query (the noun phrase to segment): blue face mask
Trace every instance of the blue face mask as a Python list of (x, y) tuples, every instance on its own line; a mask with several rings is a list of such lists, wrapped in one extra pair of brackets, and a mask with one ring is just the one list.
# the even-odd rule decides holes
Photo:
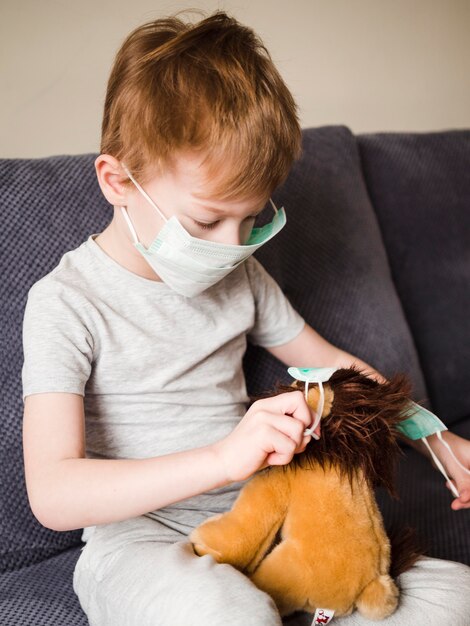
[(231, 272), (280, 231), (286, 223), (284, 207), (278, 210), (272, 200), (270, 200), (275, 212), (272, 222), (259, 228), (253, 228), (247, 242), (241, 245), (226, 244), (200, 239), (190, 235), (175, 216), (168, 219), (126, 168), (123, 166), (127, 174), (139, 191), (164, 220), (165, 224), (149, 247), (145, 248), (138, 238), (125, 207), (121, 209), (134, 241), (134, 245), (155, 272), (176, 292), (189, 298), (199, 294), (219, 281)]
[(409, 415), (409, 417), (400, 422), (396, 427), (399, 431), (411, 440), (416, 440), (425, 438), (433, 434), (447, 430), (445, 425), (435, 414), (414, 402), (410, 400), (410, 407), (406, 410), (405, 415)]
[[(436, 433), (440, 441), (448, 450), (461, 469), (470, 475), (470, 471), (461, 464), (446, 441), (442, 437), (442, 431), (448, 430), (444, 423), (434, 414), (430, 411), (410, 400), (409, 405), (404, 414), (405, 419), (396, 426), (397, 430), (411, 440), (422, 440), (427, 447), (436, 465), (448, 482), (452, 491), (456, 497), (460, 497), (458, 491), (448, 476), (443, 466), (431, 448), (426, 438)], [(320, 396), (317, 411), (317, 415), (313, 425), (305, 431), (304, 435), (312, 434), (321, 418), (324, 404), (324, 392), (322, 383), (327, 381), (338, 368), (333, 367), (327, 368), (302, 368), (290, 367), (287, 372), (297, 380), (305, 382), (305, 396), (308, 400), (308, 384), (315, 383), (319, 384)]]
[(456, 457), (448, 443), (442, 437), (442, 431), (448, 430), (444, 423), (434, 414), (430, 411), (410, 400), (410, 405), (405, 414), (410, 416), (395, 427), (407, 437), (413, 440), (421, 440), (426, 446), (439, 470), (447, 480), (455, 497), (459, 497), (459, 493), (453, 482), (449, 478), (442, 464), (430, 446), (426, 438), (431, 435), (436, 434), (441, 443), (447, 448), (454, 460), (462, 470), (470, 475), (470, 471), (462, 465)]

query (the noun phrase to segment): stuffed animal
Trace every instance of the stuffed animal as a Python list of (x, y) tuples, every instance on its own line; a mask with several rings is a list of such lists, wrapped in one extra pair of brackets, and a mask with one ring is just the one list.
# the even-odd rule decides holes
[[(357, 367), (338, 369), (324, 386), (324, 403), (321, 419), (321, 439), (310, 441), (304, 452), (295, 455), (288, 465), (269, 467), (257, 472), (243, 487), (230, 511), (210, 518), (194, 529), (189, 537), (195, 553), (201, 556), (209, 554), (218, 562), (230, 564), (248, 576), (255, 585), (272, 596), (282, 617), (300, 610), (323, 615), (325, 610), (336, 616), (349, 615), (356, 607), (365, 618), (379, 620), (391, 615), (398, 605), (399, 590), (393, 578), (410, 568), (423, 552), (407, 527), (400, 544), (392, 546), (375, 499), (374, 488), (382, 485), (394, 498), (398, 498), (394, 484), (394, 474), (399, 453), (403, 454), (398, 444), (396, 426), (401, 420), (409, 399), (411, 385), (404, 374), (397, 374), (382, 384), (366, 376)], [(319, 398), (319, 390), (316, 384), (308, 390), (308, 405), (315, 411)], [(291, 387), (279, 385), (272, 395), (303, 388), (297, 380)]]

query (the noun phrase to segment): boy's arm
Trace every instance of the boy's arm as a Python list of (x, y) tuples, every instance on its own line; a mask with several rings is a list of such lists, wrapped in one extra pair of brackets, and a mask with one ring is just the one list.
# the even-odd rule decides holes
[(66, 393), (42, 393), (29, 395), (25, 399), (23, 427), (23, 446), (27, 492), (32, 512), (41, 524), (53, 530), (64, 531), (123, 520), (149, 512), (203, 492), (229, 484), (217, 454), (211, 446), (203, 447), (157, 457), (137, 459), (85, 459), (85, 423), (82, 395)]
[(266, 348), (269, 352), (287, 365), (299, 367), (349, 367), (354, 364), (363, 369), (368, 370), (370, 377), (380, 382), (386, 382), (386, 379), (377, 371), (369, 365), (355, 356), (340, 349), (329, 342), (320, 335), (310, 325), (306, 324), (303, 329), (291, 342), (278, 346)]
[[(272, 354), (287, 365), (299, 367), (351, 367), (353, 364), (366, 371), (369, 377), (381, 383), (386, 382), (387, 379), (371, 366), (357, 357), (331, 344), (310, 326), (306, 323), (304, 329), (291, 341), (280, 346), (265, 348)], [(426, 456), (431, 458), (426, 446), (420, 441), (413, 441), (404, 436), (399, 434), (400, 439)]]

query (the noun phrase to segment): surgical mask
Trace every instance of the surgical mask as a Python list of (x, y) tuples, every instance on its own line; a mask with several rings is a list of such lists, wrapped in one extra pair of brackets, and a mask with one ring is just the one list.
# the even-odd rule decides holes
[(126, 168), (123, 166), (132, 182), (165, 222), (165, 224), (148, 248), (140, 242), (125, 207), (120, 207), (133, 238), (135, 246), (155, 272), (176, 292), (187, 297), (194, 297), (218, 282), (247, 259), (260, 247), (276, 235), (286, 224), (285, 208), (277, 209), (271, 198), (270, 200), (275, 212), (272, 222), (258, 228), (253, 228), (249, 237), (245, 244), (239, 245), (218, 243), (198, 238), (189, 234), (175, 216), (168, 219)]
[[(458, 490), (448, 476), (443, 466), (431, 448), (426, 438), (434, 433), (448, 450), (455, 461), (463, 471), (470, 475), (470, 471), (461, 464), (446, 441), (442, 437), (442, 431), (448, 430), (444, 423), (434, 414), (430, 411), (410, 400), (409, 405), (405, 411), (404, 418), (395, 428), (411, 440), (421, 439), (428, 449), (436, 465), (448, 482), (455, 497), (459, 497)], [(297, 380), (305, 382), (305, 397), (308, 401), (308, 384), (318, 383), (320, 395), (315, 418), (312, 426), (304, 431), (304, 435), (311, 435), (318, 439), (313, 431), (320, 421), (324, 405), (324, 391), (322, 383), (327, 381), (338, 368), (334, 367), (328, 368), (302, 368), (290, 367), (287, 372)]]
[(305, 382), (305, 398), (308, 402), (308, 385), (311, 383), (317, 383), (319, 387), (319, 400), (317, 405), (316, 414), (312, 425), (304, 431), (304, 436), (310, 435), (318, 441), (319, 438), (314, 431), (321, 419), (324, 406), (324, 389), (322, 383), (328, 381), (337, 368), (304, 368), (290, 367), (287, 371), (296, 380)]
[(435, 414), (414, 402), (410, 400), (410, 405), (404, 414), (410, 416), (395, 426), (403, 434), (412, 440), (416, 440), (420, 439), (426, 446), (439, 470), (447, 480), (455, 497), (459, 497), (459, 493), (453, 482), (449, 478), (442, 464), (430, 446), (427, 437), (435, 433), (441, 442), (448, 450), (455, 461), (461, 469), (470, 475), (470, 471), (462, 465), (453, 452), (449, 445), (442, 437), (442, 431), (448, 430), (445, 425)]

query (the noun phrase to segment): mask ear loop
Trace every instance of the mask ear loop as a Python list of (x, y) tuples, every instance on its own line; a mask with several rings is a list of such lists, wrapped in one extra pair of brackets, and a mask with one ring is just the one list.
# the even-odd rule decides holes
[(271, 197), (269, 199), (272, 205), (276, 215), (278, 212), (278, 210)]
[(454, 484), (448, 476), (443, 466), (437, 457), (432, 450), (426, 438), (422, 437), (421, 439), (424, 443), (428, 449), (435, 463), (439, 470), (444, 476), (448, 482), (453, 493), (457, 499), (460, 495), (457, 489)]
[(139, 243), (138, 237), (133, 225), (132, 224), (126, 210), (122, 205), (121, 207), (121, 211), (127, 223), (133, 237), (134, 241), (134, 243)]
[[(309, 428), (304, 431), (304, 436), (311, 435), (315, 440), (319, 440), (319, 437), (314, 431), (321, 419), (322, 414), (324, 405), (324, 391), (323, 386), (321, 381), (318, 382), (319, 387), (319, 391), (320, 395), (315, 418), (313, 424)], [(308, 386), (309, 382), (307, 379), (305, 382), (305, 398), (308, 402)]]
[(135, 179), (123, 163), (123, 167), (126, 173), (134, 184), (142, 194), (147, 200), (155, 209), (166, 223), (168, 220), (158, 207), (146, 192), (141, 186)]
[(457, 458), (451, 448), (449, 444), (444, 440), (443, 440), (441, 431), (437, 431), (437, 436), (441, 442), (448, 450), (455, 461), (460, 468), (466, 473), (470, 475), (470, 470), (462, 465), (462, 464)]

